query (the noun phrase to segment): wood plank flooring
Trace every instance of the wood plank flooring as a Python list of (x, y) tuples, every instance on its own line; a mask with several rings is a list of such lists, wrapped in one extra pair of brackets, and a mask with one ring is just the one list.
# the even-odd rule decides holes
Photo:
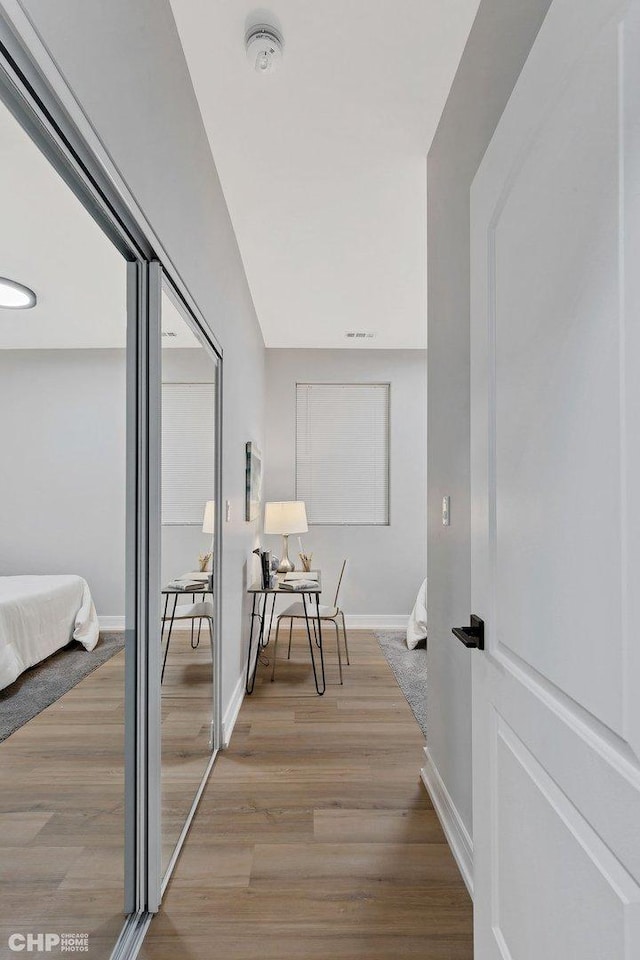
[(162, 689), (162, 770), (161, 774), (162, 848), (162, 870), (166, 869), (211, 756), (211, 727), (213, 696), (211, 665), (211, 650), (206, 626), (202, 627), (200, 643), (192, 650), (190, 629), (177, 627), (173, 630)]
[[(10, 933), (90, 933), (90, 960), (108, 957), (123, 924), (124, 774), (124, 654), (123, 650), (0, 744), (0, 955), (3, 960), (19, 955), (7, 947)], [(47, 956), (59, 955), (57, 949)]]
[(270, 668), (260, 665), (255, 694), (244, 701), (229, 749), (218, 758), (161, 910), (152, 923), (142, 953), (143, 960), (409, 960), (472, 960), (472, 906), (418, 773), (422, 762), (423, 737), (372, 633), (350, 633), (352, 666), (345, 668), (345, 686), (339, 687), (334, 644), (329, 641), (328, 690), (321, 699), (314, 692), (305, 641), (296, 634), (292, 661), (278, 660), (276, 682), (269, 683)]
[[(105, 663), (57, 701), (0, 744), (0, 959), (16, 957), (6, 944), (10, 933), (89, 933), (89, 960), (107, 960), (124, 921), (124, 651)], [(162, 787), (163, 861), (166, 865), (177, 840), (208, 761), (211, 710), (210, 649), (206, 636), (196, 651), (191, 649), (189, 631), (177, 630), (173, 634), (162, 693)], [(55, 948), (48, 956), (62, 955)]]

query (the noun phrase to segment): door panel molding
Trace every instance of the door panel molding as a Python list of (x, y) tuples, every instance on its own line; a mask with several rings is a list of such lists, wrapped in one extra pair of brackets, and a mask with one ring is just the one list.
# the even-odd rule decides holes
[[(513, 889), (520, 882), (530, 897), (541, 901), (534, 912), (541, 917), (563, 909), (562, 889), (565, 879), (584, 884), (584, 892), (577, 891), (580, 901), (609, 900), (611, 913), (617, 912), (619, 942), (616, 947), (610, 940), (611, 927), (603, 929), (599, 915), (576, 917), (562, 946), (565, 956), (595, 957), (612, 956), (630, 960), (640, 953), (640, 886), (624, 867), (505, 719), (496, 712), (492, 726), (495, 735), (496, 781), (501, 786), (492, 796), (495, 809), (492, 843), (497, 867), (493, 889), (492, 917), (494, 930), (502, 935), (497, 938), (515, 957), (552, 956), (549, 950), (561, 948), (562, 929), (534, 931), (518, 926), (510, 936), (505, 929), (501, 915), (501, 905), (512, 897)], [(550, 850), (555, 859), (551, 881), (539, 882), (535, 853), (536, 834), (543, 832), (554, 835)], [(508, 924), (519, 914), (517, 900), (506, 911)], [(521, 810), (526, 806), (529, 822), (523, 821)], [(512, 949), (514, 936), (523, 940)], [(627, 939), (626, 928), (632, 933)]]

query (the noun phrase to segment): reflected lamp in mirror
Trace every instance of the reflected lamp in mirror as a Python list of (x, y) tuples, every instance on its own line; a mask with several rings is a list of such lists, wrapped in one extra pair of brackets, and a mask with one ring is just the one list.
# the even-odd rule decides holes
[(211, 500), (206, 502), (204, 514), (202, 532), (213, 535), (215, 531), (215, 501)]
[(279, 573), (291, 572), (295, 569), (295, 565), (288, 557), (288, 535), (306, 533), (308, 528), (305, 503), (301, 501), (286, 501), (284, 502), (267, 502), (265, 506), (264, 529), (264, 534), (280, 534), (283, 538), (282, 552), (280, 564), (278, 568)]
[(211, 535), (211, 549), (209, 553), (200, 555), (201, 570), (204, 572), (209, 568), (209, 561), (211, 561), (211, 569), (213, 569), (213, 549), (215, 529), (215, 501), (210, 500), (205, 503), (202, 532)]

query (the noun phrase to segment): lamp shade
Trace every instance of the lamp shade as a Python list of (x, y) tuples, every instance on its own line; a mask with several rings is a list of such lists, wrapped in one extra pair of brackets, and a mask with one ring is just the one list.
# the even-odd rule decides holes
[(202, 531), (203, 533), (214, 534), (215, 530), (215, 501), (210, 500), (206, 502), (204, 514)]
[(302, 533), (306, 533), (308, 529), (305, 503), (301, 501), (289, 501), (285, 502), (267, 502), (265, 506), (264, 529), (264, 534), (280, 534), (284, 535)]

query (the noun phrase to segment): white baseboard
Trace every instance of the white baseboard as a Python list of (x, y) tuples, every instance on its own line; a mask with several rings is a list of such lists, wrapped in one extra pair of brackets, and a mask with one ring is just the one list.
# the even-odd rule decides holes
[(111, 630), (125, 630), (125, 616), (98, 616), (100, 630), (106, 631)]
[[(234, 727), (241, 707), (243, 702), (246, 690), (246, 677), (243, 671), (236, 684), (231, 699), (224, 712), (222, 722), (222, 748), (226, 749), (229, 745)], [(257, 644), (252, 657), (251, 670), (254, 669), (256, 660), (260, 652), (260, 648)]]
[(409, 617), (406, 615), (381, 615), (375, 614), (353, 615), (345, 614), (346, 625), (348, 629), (385, 630), (400, 630), (405, 631), (407, 627)]
[(229, 703), (224, 713), (222, 721), (222, 746), (225, 750), (229, 745), (234, 727), (245, 696), (245, 678), (243, 673), (239, 678)]
[(447, 789), (435, 765), (427, 747), (424, 748), (426, 762), (421, 771), (421, 778), (431, 798), (435, 810), (470, 895), (473, 899), (473, 842)]

